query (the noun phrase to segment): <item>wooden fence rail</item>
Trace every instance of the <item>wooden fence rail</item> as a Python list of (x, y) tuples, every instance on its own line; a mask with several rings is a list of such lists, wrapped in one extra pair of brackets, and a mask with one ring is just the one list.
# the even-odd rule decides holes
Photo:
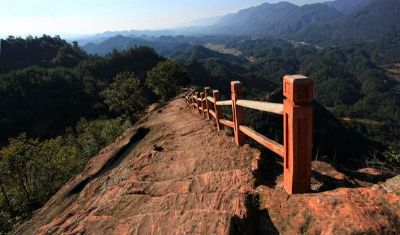
[[(312, 100), (313, 102), (313, 84), (312, 80), (302, 75), (288, 75), (283, 78), (283, 94), (285, 97), (283, 104), (246, 100), (244, 98), (243, 88), (241, 83), (237, 81), (231, 82), (231, 100), (220, 101), (220, 94), (218, 90), (211, 91), (210, 87), (206, 87), (203, 92), (199, 93), (194, 91), (194, 89), (188, 89), (185, 95), (186, 99), (187, 105), (197, 110), (201, 115), (209, 120), (215, 120), (218, 131), (224, 126), (234, 129), (234, 141), (238, 146), (242, 146), (245, 142), (246, 137), (250, 138), (264, 146), (283, 158), (284, 162), (284, 187), (289, 194), (306, 193), (310, 191), (311, 175), (312, 145), (313, 117)], [(283, 116), (283, 144), (278, 143), (244, 125), (244, 108), (248, 108)], [(222, 118), (221, 106), (232, 106), (233, 121), (227, 120)]]

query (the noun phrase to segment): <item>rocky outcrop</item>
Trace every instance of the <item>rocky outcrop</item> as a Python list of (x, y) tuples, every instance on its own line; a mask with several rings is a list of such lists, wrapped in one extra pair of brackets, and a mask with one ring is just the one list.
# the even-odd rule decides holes
[[(283, 234), (399, 234), (400, 230), (400, 201), (398, 195), (388, 193), (378, 186), (370, 188), (341, 188), (334, 190), (325, 192), (306, 195), (293, 195), (289, 197), (283, 190), (270, 188), (262, 186), (257, 189), (256, 194), (260, 204), (261, 215), (268, 218), (272, 223), (276, 230)], [(272, 224), (260, 221), (259, 226), (266, 224)]]
[[(338, 171), (326, 162), (316, 161), (313, 164), (312, 194), (288, 196), (282, 186), (281, 163), (271, 160), (267, 163), (258, 150), (247, 145), (243, 147), (236, 147), (231, 136), (224, 132), (217, 132), (212, 122), (207, 122), (187, 107), (183, 99), (177, 99), (163, 107), (157, 106), (151, 108), (148, 115), (113, 143), (105, 148), (89, 162), (83, 172), (72, 179), (41, 209), (34, 214), (33, 218), (18, 229), (16, 234), (276, 234), (348, 234), (359, 233), (382, 234), (398, 234), (400, 230), (400, 219), (399, 182), (398, 177), (378, 185), (361, 187), (350, 177)], [(372, 175), (370, 170), (364, 170), (360, 172)]]
[[(40, 210), (36, 212), (32, 219), (21, 227), (16, 234), (141, 234), (229, 234), (232, 227), (232, 217), (242, 219), (247, 215), (246, 197), (253, 189), (254, 180), (251, 173), (251, 160), (258, 155), (258, 151), (249, 147), (237, 148), (231, 139), (222, 132), (217, 134), (212, 123), (205, 121), (187, 110), (183, 100), (178, 99), (161, 108), (150, 113), (136, 126), (129, 130), (114, 143), (104, 149), (90, 161), (84, 171), (69, 182)], [(239, 227), (240, 230), (248, 230), (252, 228)]]

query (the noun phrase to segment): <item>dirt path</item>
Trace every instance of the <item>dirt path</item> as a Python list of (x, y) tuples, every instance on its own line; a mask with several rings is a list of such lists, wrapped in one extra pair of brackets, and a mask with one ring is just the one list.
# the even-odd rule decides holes
[(248, 223), (242, 223), (247, 212), (246, 203), (246, 195), (253, 190), (254, 181), (251, 172), (251, 163), (258, 155), (258, 151), (245, 147), (239, 148), (234, 145), (231, 138), (222, 132), (217, 133), (211, 121), (206, 121), (185, 106), (183, 99), (176, 99), (163, 108), (150, 114), (139, 126), (134, 128), (104, 150), (90, 162), (83, 173), (73, 179), (56, 194), (32, 219), (18, 230), (16, 234), (31, 234), (35, 233), (46, 234), (75, 233), (96, 234), (227, 234), (238, 233), (243, 230), (252, 231)]

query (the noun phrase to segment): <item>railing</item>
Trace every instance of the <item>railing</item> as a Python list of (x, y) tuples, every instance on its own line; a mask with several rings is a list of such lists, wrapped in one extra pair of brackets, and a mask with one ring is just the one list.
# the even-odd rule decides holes
[[(204, 92), (198, 93), (191, 89), (186, 94), (186, 101), (189, 106), (197, 110), (201, 115), (209, 120), (214, 119), (219, 132), (224, 126), (234, 129), (234, 138), (235, 142), (238, 146), (242, 146), (245, 142), (246, 136), (261, 144), (283, 158), (284, 162), (284, 187), (289, 194), (306, 193), (310, 191), (311, 175), (312, 145), (313, 119), (313, 111), (312, 107), (313, 95), (313, 83), (311, 79), (301, 75), (288, 75), (283, 78), (283, 94), (285, 97), (283, 104), (245, 100), (242, 85), (239, 81), (231, 82), (231, 100), (221, 101), (219, 91), (215, 90), (211, 93), (210, 88), (206, 87)], [(276, 142), (244, 125), (244, 108), (254, 109), (279, 115), (283, 117), (283, 144)], [(223, 119), (221, 108), (223, 106), (232, 106), (233, 121)]]

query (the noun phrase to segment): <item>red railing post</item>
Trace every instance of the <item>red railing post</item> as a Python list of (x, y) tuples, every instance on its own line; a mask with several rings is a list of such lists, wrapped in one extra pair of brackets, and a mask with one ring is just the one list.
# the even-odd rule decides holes
[(212, 90), (208, 87), (206, 87), (204, 92), (205, 94), (205, 98), (206, 114), (207, 120), (210, 120), (209, 106), (208, 95), (210, 94), (210, 90)]
[(193, 90), (192, 90), (189, 97), (190, 106), (192, 109), (194, 105), (193, 102)]
[(196, 92), (196, 99), (195, 97), (196, 101), (195, 99), (197, 106), (197, 110), (200, 114), (200, 104), (198, 100), (199, 96), (199, 92)]
[(186, 95), (186, 101), (188, 106), (191, 107), (191, 101), (192, 91), (190, 90)]
[(201, 92), (200, 95), (201, 102), (200, 100), (201, 104), (201, 113), (203, 117), (205, 116), (204, 109), (205, 111), (205, 107), (203, 99), (204, 99), (204, 92)]
[(195, 95), (196, 97), (196, 93), (197, 92), (193, 91), (192, 98), (193, 109), (196, 109), (196, 105), (194, 105), (198, 103), (197, 102), (194, 97)]
[(218, 100), (219, 102), (220, 94), (218, 90), (214, 90), (213, 92), (214, 104), (214, 108), (216, 119), (217, 130), (220, 131), (221, 129), (221, 125), (219, 121), (221, 112), (221, 107), (217, 105)]
[(311, 175), (312, 147), (313, 123), (313, 111), (312, 107), (313, 95), (313, 84), (312, 80), (301, 75), (295, 75), (291, 76), (285, 76), (283, 79), (283, 93), (286, 98), (284, 101), (284, 162), (284, 187), (289, 194), (306, 193), (310, 191)]
[(191, 106), (193, 109), (194, 107), (194, 101), (193, 100), (194, 92), (192, 89), (190, 98)]
[(239, 130), (239, 126), (243, 124), (244, 120), (244, 108), (236, 105), (236, 101), (243, 98), (243, 89), (242, 84), (238, 81), (233, 81), (235, 82), (231, 82), (231, 89), (232, 109), (234, 125), (234, 129), (235, 143), (239, 146), (240, 146), (244, 145), (245, 139), (245, 135)]

